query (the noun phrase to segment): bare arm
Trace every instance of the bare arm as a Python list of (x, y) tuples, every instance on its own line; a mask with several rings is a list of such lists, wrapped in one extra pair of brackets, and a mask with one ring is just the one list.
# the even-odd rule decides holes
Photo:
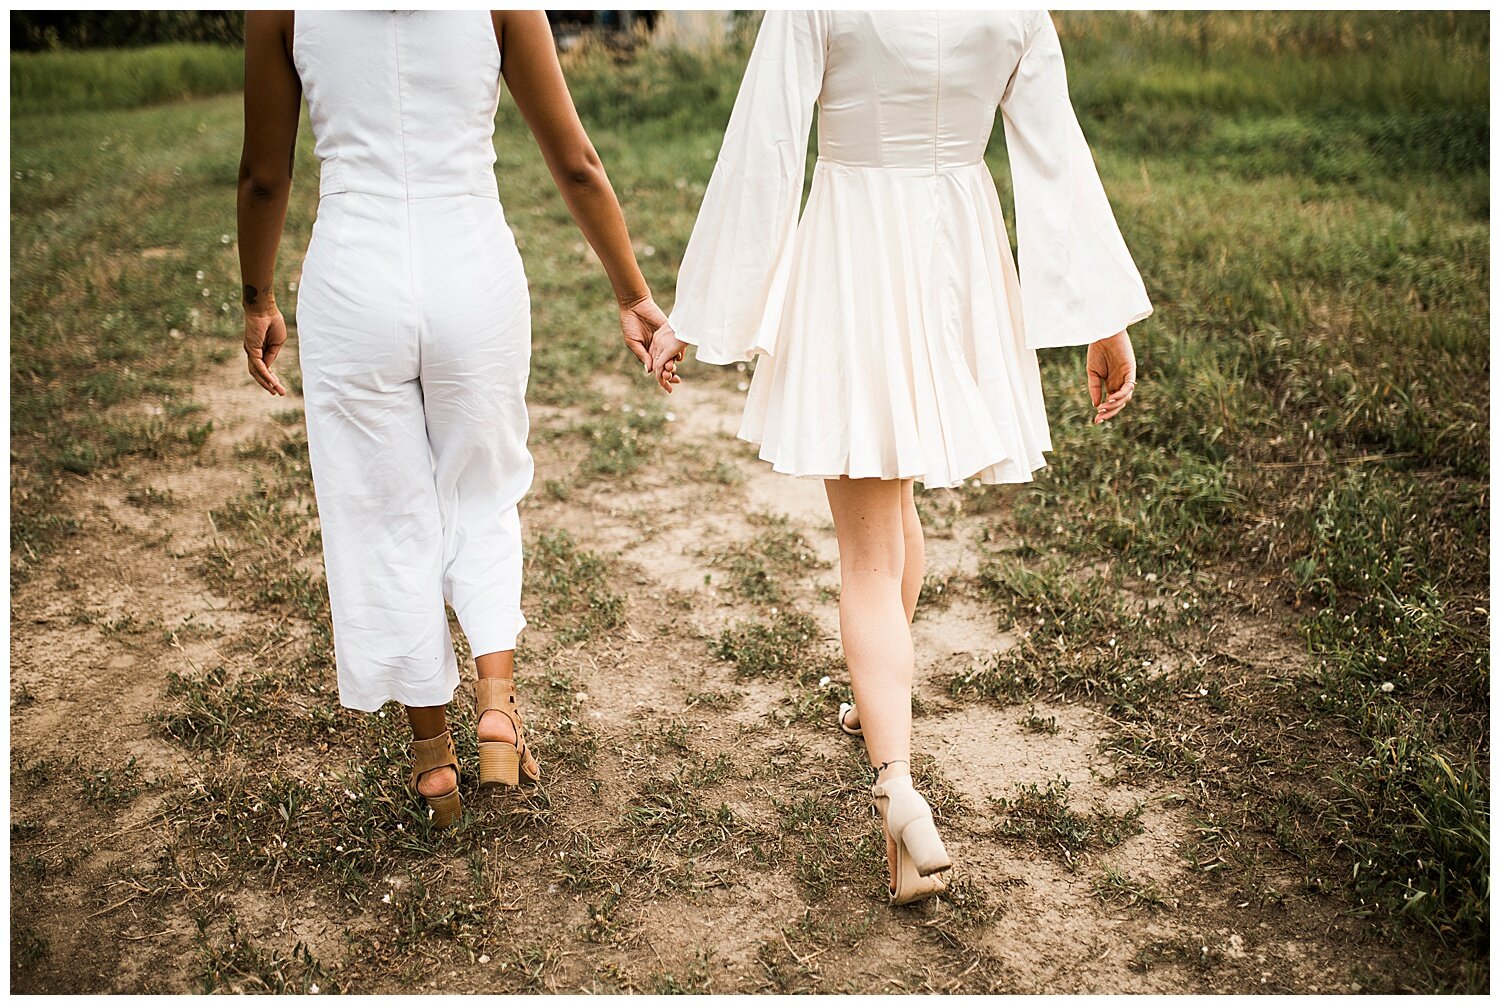
[(554, 39), (543, 11), (493, 11), (492, 16), (502, 56), (502, 74), (522, 116), (536, 140), (550, 172), (573, 218), (604, 266), (621, 310), (621, 322), (627, 344), (639, 360), (649, 368), (651, 336), (666, 324), (666, 317), (655, 305), (634, 254), (624, 217), (601, 161), (579, 119), (557, 58)]
[(242, 296), (246, 319), (245, 345), (251, 374), (269, 393), (285, 395), (286, 390), (269, 370), (286, 339), (285, 325), (274, 299), (273, 285), (277, 252), (286, 217), (301, 99), (301, 83), (290, 56), (289, 47), (293, 14), (289, 11), (247, 11), (245, 26), (245, 111), (244, 138), (237, 193), (238, 238), (243, 285)]

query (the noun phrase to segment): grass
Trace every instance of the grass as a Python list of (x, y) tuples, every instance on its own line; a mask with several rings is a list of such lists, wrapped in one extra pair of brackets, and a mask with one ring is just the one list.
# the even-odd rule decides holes
[(1033, 842), (1040, 848), (1061, 854), (1070, 868), (1077, 868), (1079, 853), (1092, 850), (1105, 850), (1115, 847), (1128, 837), (1140, 832), (1141, 806), (1121, 814), (1100, 808), (1082, 814), (1072, 807), (1069, 792), (1070, 782), (1058, 777), (1042, 786), (1033, 783), (1017, 786), (1013, 797), (1003, 797), (994, 801), (998, 817), (997, 834), (1007, 839)]
[(709, 555), (709, 564), (723, 570), (732, 589), (741, 597), (754, 603), (771, 604), (785, 602), (790, 595), (782, 580), (802, 577), (822, 565), (806, 538), (791, 526), (788, 518), (771, 514), (748, 514), (748, 523), (756, 530), (753, 538), (716, 549)]
[(20, 115), (37, 116), (70, 112), (132, 109), (241, 90), (243, 83), (244, 56), (241, 49), (212, 44), (177, 43), (138, 49), (12, 53), (10, 61), (10, 83), (13, 106)]
[[(1191, 881), (1239, 902), (1276, 907), (1296, 894), (1270, 864), (1286, 867), (1411, 963), (1392, 986), (1470, 991), (1486, 985), (1489, 878), (1489, 189), (1488, 16), (1481, 13), (1058, 12), (1073, 98), (1157, 313), (1135, 330), (1142, 384), (1121, 423), (1088, 426), (1080, 349), (1042, 354), (1055, 451), (1035, 484), (918, 497), (931, 527), (950, 536), (977, 523), (978, 574), (924, 582), (924, 606), (958, 595), (986, 603), (1017, 645), (944, 680), (951, 703), (990, 702), (1043, 741), (1057, 726), (1030, 704), (1082, 701), (1111, 719), (1106, 745), (1132, 778), (1178, 782), (1196, 824)], [(840, 664), (808, 612), (806, 538), (771, 518), (749, 544), (704, 549), (717, 577), (756, 614), (710, 630), (693, 654), (733, 669), (734, 684), (692, 682), (685, 717), (592, 721), (582, 682), (596, 664), (616, 670), (635, 595), (611, 556), (579, 532), (540, 528), (528, 546), (530, 690), (547, 783), (443, 837), (429, 832), (404, 787), (402, 723), (340, 711), (330, 683), (331, 641), (299, 419), (288, 411), (284, 438), (241, 453), (261, 477), (213, 515), (219, 543), (192, 561), (209, 588), (244, 599), (258, 620), (254, 640), (147, 611), (76, 616), (123, 648), (213, 640), (222, 657), (174, 675), (155, 728), (196, 765), (181, 786), (144, 778), (131, 764), (17, 760), (12, 781), (24, 791), (63, 786), (88, 820), (159, 799), (173, 824), (157, 872), (131, 871), (162, 909), (192, 892), (294, 884), (337, 903), (387, 912), (357, 946), (372, 982), (398, 982), (486, 947), (508, 991), (548, 991), (572, 959), (537, 933), (507, 927), (497, 836), (534, 849), (539, 898), (556, 883), (557, 929), (614, 952), (640, 932), (639, 903), (692, 896), (726, 862), (782, 863), (811, 914), (753, 953), (768, 990), (832, 989), (819, 967), (864, 935), (840, 885), (879, 886), (880, 848), (861, 819), (858, 765), (809, 753), (796, 729), (840, 698)], [(145, 50), (18, 56), (12, 60), (12, 579), (23, 584), (93, 518), (70, 504), (70, 491), (118, 472), (197, 458), (219, 435), (192, 398), (203, 365), (238, 354), (231, 205), (239, 137), (238, 52), (175, 45)], [(508, 97), (498, 114), (497, 177), (526, 262), (534, 309), (533, 404), (563, 411), (575, 469), (537, 493), (570, 507), (632, 483), (673, 434), (656, 405), (603, 410), (593, 378), (626, 365), (609, 296)], [(745, 48), (624, 60), (588, 47), (567, 59), (573, 96), (626, 206), (644, 271), (665, 304), (738, 84)], [(1139, 827), (1138, 818), (1073, 807), (1065, 782), (1020, 789), (993, 808), (1000, 836), (1078, 867)], [(308, 953), (210, 926), (191, 959), (204, 990), (345, 989)], [(767, 685), (781, 695), (774, 769), (706, 747), (691, 723), (739, 715)], [(622, 955), (588, 970), (598, 988), (703, 991), (720, 972), (707, 956), (626, 974)], [(1133, 969), (1216, 974), (1229, 964), (1220, 947), (1171, 939), (1139, 948)], [(955, 967), (990, 968), (965, 924), (944, 916), (915, 934)], [(305, 246), (315, 201), (310, 136), (303, 125), (286, 247)], [(1105, 868), (1094, 895), (1131, 911), (1167, 911), (1151, 882)], [(85, 855), (23, 850), (12, 866), (18, 885), (66, 877)], [(49, 931), (12, 918), (17, 974), (48, 965)], [(800, 787), (774, 793), (792, 825), (765, 824), (740, 810), (749, 791), (787, 777)], [(137, 478), (127, 502), (144, 516), (180, 505), (153, 477)], [(725, 490), (741, 480), (736, 468), (706, 455), (687, 476)], [(732, 390), (745, 374), (690, 366), (686, 377)], [(1003, 135), (997, 129), (987, 156), (1008, 203)], [(333, 742), (344, 755), (323, 778), (303, 770)], [(976, 919), (989, 908), (960, 888), (952, 900)], [(472, 756), (472, 723), (459, 711), (460, 754)], [(902, 972), (899, 986), (929, 989), (938, 976)], [(25, 843), (36, 821), (14, 820), (13, 838)], [(973, 819), (955, 801), (943, 826)]]

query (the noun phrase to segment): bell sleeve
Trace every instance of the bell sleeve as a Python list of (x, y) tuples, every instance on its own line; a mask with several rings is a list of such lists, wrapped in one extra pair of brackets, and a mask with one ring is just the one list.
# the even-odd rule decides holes
[(675, 302), (669, 321), (681, 341), (695, 345), (697, 359), (714, 365), (746, 360), (756, 353), (773, 354), (789, 280), (813, 110), (821, 89), (826, 55), (826, 33), (819, 12), (771, 10), (764, 15), (705, 194), (679, 270)]
[(1023, 321), (1027, 345), (1032, 349), (1086, 344), (1111, 336), (1153, 312), (1143, 282), (1121, 235), (1069, 97), (1063, 55), (1051, 16), (1042, 10), (1028, 30), (1025, 47), (1001, 103), (1013, 183)]

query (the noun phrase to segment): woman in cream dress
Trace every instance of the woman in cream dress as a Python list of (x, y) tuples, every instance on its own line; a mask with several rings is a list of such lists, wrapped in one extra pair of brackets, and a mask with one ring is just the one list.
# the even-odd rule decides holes
[[(1030, 481), (1051, 446), (1037, 358), (1041, 348), (1088, 344), (1087, 380), (1097, 423), (1116, 417), (1134, 392), (1135, 364), (1126, 327), (1150, 315), (1152, 306), (1118, 228), (1070, 103), (1058, 35), (1047, 12), (900, 13), (772, 11), (765, 15), (680, 272), (670, 326), (652, 345), (653, 371), (668, 389), (686, 343), (704, 363), (724, 364), (758, 357), (740, 432), (780, 473), (824, 479), (840, 548), (842, 638), (857, 706), (840, 709), (840, 726), (863, 738), (876, 776), (872, 792), (886, 828), (893, 902), (906, 903), (940, 892), (951, 863), (909, 771), (913, 650), (910, 623), (923, 579), (923, 539), (911, 487)], [(997, 192), (984, 160), (997, 110), (1002, 114), (1014, 186), (1020, 271), (1012, 260)], [(806, 209), (798, 216), (813, 107), (818, 110), (818, 156)]]

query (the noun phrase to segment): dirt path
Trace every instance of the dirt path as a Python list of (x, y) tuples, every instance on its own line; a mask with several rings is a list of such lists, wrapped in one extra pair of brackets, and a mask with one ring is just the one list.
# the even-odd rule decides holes
[[(202, 456), (81, 479), (69, 493), (79, 533), (12, 598), (13, 986), (26, 991), (182, 991), (207, 986), (254, 988), (294, 971), (346, 990), (589, 990), (1338, 991), (1358, 988), (1354, 958), (1379, 971), (1389, 963), (1332, 899), (1305, 893), (1289, 856), (1264, 876), (1244, 877), (1203, 868), (1205, 828), (1189, 793), (1157, 777), (1130, 778), (1106, 752), (1115, 724), (1093, 705), (1054, 700), (1009, 707), (954, 696), (946, 681), (1017, 642), (974, 583), (989, 517), (934, 497), (928, 576), (948, 588), (919, 615), (916, 744), (956, 864), (954, 896), (917, 910), (891, 910), (881, 901), (879, 845), (866, 808), (857, 749), (831, 725), (830, 706), (845, 677), (837, 656), (837, 555), (819, 483), (778, 477), (732, 438), (740, 403), (732, 381), (705, 376), (675, 394), (659, 444), (686, 463), (648, 463), (623, 478), (572, 476), (588, 443), (575, 430), (600, 412), (535, 408), (538, 482), (523, 511), (530, 536), (566, 529), (579, 549), (603, 557), (625, 613), (620, 626), (567, 644), (544, 618), (522, 651), (523, 686), (551, 761), (544, 795), (480, 802), (459, 851), (397, 857), (404, 870), (366, 877), (375, 892), (345, 896), (316, 867), (298, 874), (252, 866), (199, 840), (181, 807), (254, 766), (172, 740), (158, 718), (184, 700), (169, 693), (174, 675), (194, 678), (219, 665), (241, 680), (308, 632), (306, 621), (218, 587), (207, 566), (244, 561), (209, 517), (249, 491), (263, 467), (252, 450), (294, 440), (298, 426), (275, 417), (298, 403), (272, 399), (250, 386), (237, 356), (205, 373), (194, 395), (208, 407), (215, 430)], [(335, 791), (360, 768), (349, 719), (325, 695), (297, 698), (271, 696), (331, 724), (321, 735), (278, 732), (257, 743), (255, 758)], [(751, 619), (768, 624), (795, 608), (812, 616), (819, 636), (793, 652), (827, 674), (745, 674), (711, 653), (726, 629)], [(768, 536), (805, 542), (817, 563), (771, 576), (774, 599), (746, 599), (731, 554), (755, 555)], [(1252, 668), (1280, 658), (1259, 628), (1239, 634), (1234, 655)], [(615, 415), (640, 393), (621, 376), (596, 387)], [(1028, 785), (1051, 830), (1018, 828), (1018, 801)], [(1242, 894), (1257, 883), (1280, 891), (1271, 900)], [(316, 978), (294, 951), (300, 942), (317, 961)], [(1071, 846), (1057, 826), (1091, 830)], [(303, 554), (284, 559), (320, 572)]]

